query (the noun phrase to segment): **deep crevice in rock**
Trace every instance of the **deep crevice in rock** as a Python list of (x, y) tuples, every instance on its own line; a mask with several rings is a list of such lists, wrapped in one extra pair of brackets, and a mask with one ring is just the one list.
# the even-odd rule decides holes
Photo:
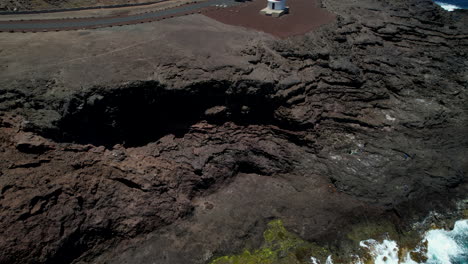
[(256, 83), (244, 83), (235, 85), (216, 81), (216, 82), (197, 83), (180, 90), (170, 89), (156, 82), (141, 82), (123, 87), (113, 89), (100, 93), (100, 89), (79, 95), (70, 100), (65, 107), (64, 113), (57, 125), (57, 131), (48, 132), (46, 136), (60, 142), (71, 142), (83, 144), (103, 145), (107, 147), (111, 147), (116, 144), (122, 144), (127, 147), (140, 146), (155, 141), (168, 134), (173, 134), (177, 137), (181, 137), (190, 130), (192, 125), (206, 119), (212, 123), (222, 123), (228, 121), (233, 121), (241, 125), (256, 124), (269, 124), (273, 122), (273, 113), (276, 104), (270, 96), (273, 87)]

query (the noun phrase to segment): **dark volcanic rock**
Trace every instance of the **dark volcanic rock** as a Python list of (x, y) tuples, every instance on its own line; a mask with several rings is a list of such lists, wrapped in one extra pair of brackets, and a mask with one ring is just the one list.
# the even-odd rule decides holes
[(324, 0), (321, 5), (336, 14), (337, 21), (305, 36), (284, 40), (249, 43), (238, 57), (252, 65), (249, 69), (229, 69), (233, 74), (227, 75), (224, 68), (215, 69), (205, 78), (188, 82), (201, 66), (192, 61), (193, 71), (176, 64), (167, 65), (162, 75), (166, 82), (146, 81), (86, 87), (79, 91), (68, 90), (57, 94), (49, 93), (47, 88), (55, 85), (52, 81), (20, 80), (0, 90), (1, 127), (0, 144), (0, 263), (153, 263), (204, 263), (214, 255), (232, 252), (247, 246), (255, 246), (268, 219), (282, 218), (289, 229), (309, 240), (330, 241), (347, 226), (365, 217), (386, 217), (403, 225), (412, 209), (424, 214), (442, 204), (449, 208), (455, 198), (466, 197), (467, 150), (468, 18), (465, 12), (447, 13), (428, 0), (394, 1), (384, 0), (346, 1)]

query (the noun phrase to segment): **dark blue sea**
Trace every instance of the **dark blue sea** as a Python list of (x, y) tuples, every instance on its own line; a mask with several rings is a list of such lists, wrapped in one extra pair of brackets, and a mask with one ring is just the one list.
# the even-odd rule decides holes
[(434, 0), (435, 3), (439, 5), (443, 8), (449, 11), (453, 11), (456, 9), (468, 9), (468, 0)]

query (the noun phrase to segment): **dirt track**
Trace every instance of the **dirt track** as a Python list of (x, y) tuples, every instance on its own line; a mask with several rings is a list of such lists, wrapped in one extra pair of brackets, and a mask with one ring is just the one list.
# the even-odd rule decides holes
[(21, 21), (0, 21), (0, 32), (26, 32), (49, 31), (56, 31), (80, 29), (91, 28), (95, 28), (133, 24), (150, 22), (183, 15), (192, 14), (199, 11), (202, 9), (218, 5), (237, 5), (238, 3), (233, 0), (211, 0), (192, 4), (188, 4), (173, 8), (144, 13), (134, 14), (124, 14), (116, 16), (91, 18), (81, 18), (75, 19), (71, 18), (61, 19), (55, 19), (45, 20), (41, 19)]

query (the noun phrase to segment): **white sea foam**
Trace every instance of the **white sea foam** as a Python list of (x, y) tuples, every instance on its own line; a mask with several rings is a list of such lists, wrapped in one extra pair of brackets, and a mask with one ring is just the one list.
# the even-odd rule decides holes
[(312, 264), (319, 264), (319, 262), (316, 258), (312, 257), (311, 256), (311, 260)]
[[(421, 244), (427, 243), (427, 260), (424, 264), (468, 264), (468, 220), (460, 220), (455, 223), (454, 229), (450, 231), (439, 229), (431, 230), (425, 233), (424, 237)], [(369, 239), (360, 242), (360, 246), (367, 249), (375, 264), (423, 264), (415, 261), (410, 257), (409, 251), (401, 261), (398, 256), (399, 248), (397, 242), (387, 239), (380, 242), (373, 239)], [(359, 256), (353, 256), (356, 260), (352, 264), (362, 264), (363, 262)], [(324, 264), (333, 264), (331, 256), (329, 256)], [(313, 264), (320, 264), (320, 261), (312, 257), (311, 260)], [(412, 251), (421, 253), (421, 248), (419, 247)]]
[(428, 259), (427, 264), (442, 264), (461, 263), (465, 264), (468, 263), (468, 220), (456, 221), (453, 231), (442, 230), (438, 229), (427, 232), (425, 237), (428, 243), (428, 250), (427, 255)]
[(457, 9), (461, 9), (461, 7), (455, 5), (442, 2), (440, 2), (436, 1), (435, 3), (440, 6), (444, 9), (450, 12), (451, 12)]
[(392, 240), (385, 240), (381, 243), (372, 239), (368, 239), (370, 240), (361, 241), (360, 246), (368, 249), (370, 253), (374, 260), (374, 264), (398, 264), (399, 261), (398, 256), (398, 247), (396, 242)]

